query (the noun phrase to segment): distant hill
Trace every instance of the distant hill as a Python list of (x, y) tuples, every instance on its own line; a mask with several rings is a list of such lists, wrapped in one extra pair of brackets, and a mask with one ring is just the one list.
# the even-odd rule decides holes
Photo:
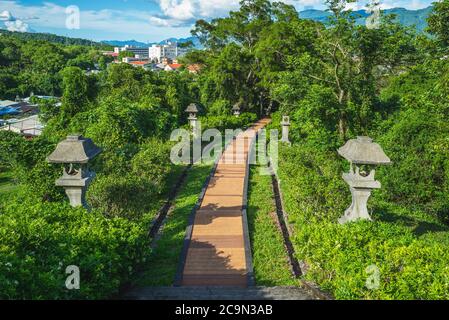
[(48, 33), (23, 32), (14, 32), (2, 29), (0, 29), (0, 35), (12, 36), (24, 40), (40, 40), (47, 41), (53, 43), (68, 45), (82, 45), (100, 47), (105, 45), (101, 43), (89, 40), (77, 38), (71, 38)]
[(184, 43), (191, 41), (193, 44), (195, 48), (201, 48), (201, 45), (199, 39), (195, 37), (189, 37), (187, 38), (169, 38), (159, 42), (146, 43), (133, 40), (122, 41), (118, 40), (106, 40), (101, 42), (103, 43), (112, 46), (122, 47), (126, 45), (137, 47), (148, 47), (154, 44), (165, 44), (169, 42), (173, 42)]
[[(388, 9), (383, 11), (384, 14), (392, 14), (396, 15), (396, 20), (403, 25), (407, 26), (411, 26), (415, 25), (417, 30), (422, 33), (427, 26), (427, 19), (432, 11), (432, 6), (429, 7), (424, 9), (416, 10), (410, 10), (402, 8), (398, 8)], [(320, 10), (306, 10), (299, 13), (300, 17), (304, 19), (308, 19), (325, 23), (330, 15), (330, 13), (326, 11)], [(353, 16), (355, 17), (358, 24), (363, 25), (366, 23), (366, 18), (371, 15), (371, 14), (364, 10), (353, 11)]]
[[(384, 14), (396, 14), (396, 20), (403, 25), (408, 26), (414, 25), (419, 32), (423, 32), (427, 25), (427, 19), (432, 10), (432, 5), (430, 7), (418, 10), (410, 10), (402, 8), (398, 8), (388, 9), (383, 11)], [(203, 48), (198, 38), (194, 37), (189, 37), (187, 38), (170, 38), (160, 42), (146, 43), (133, 40), (124, 41), (112, 40), (102, 41), (102, 43), (112, 46), (122, 47), (128, 45), (138, 47), (148, 47), (154, 44), (164, 44), (168, 42), (173, 42), (184, 43), (190, 41), (193, 43), (195, 48), (199, 49)], [(311, 10), (300, 11), (299, 16), (304, 19), (308, 19), (325, 23), (331, 14), (328, 11), (311, 9)], [(355, 17), (358, 24), (365, 25), (367, 17), (371, 15), (371, 14), (364, 10), (353, 11), (353, 16)]]
[[(170, 38), (160, 42), (146, 43), (133, 40), (122, 41), (116, 40), (110, 40), (98, 42), (77, 38), (71, 38), (48, 33), (23, 32), (11, 32), (0, 28), (0, 35), (7, 35), (16, 37), (25, 40), (41, 40), (68, 45), (86, 45), (98, 47), (111, 46), (117, 46), (122, 47), (126, 45), (141, 47), (147, 47), (156, 44), (164, 44), (168, 42), (173, 42), (184, 43), (191, 41), (196, 49), (201, 49), (202, 46), (198, 38), (194, 37), (180, 38)], [(418, 10), (410, 10), (402, 8), (396, 8), (384, 10), (384, 14), (395, 14), (398, 22), (406, 26), (410, 26), (415, 25), (419, 32), (423, 32), (427, 26), (427, 19), (432, 10), (432, 6), (427, 8)], [(313, 10), (300, 11), (299, 16), (304, 19), (309, 19), (325, 23), (330, 15), (328, 11), (311, 9)], [(371, 14), (363, 10), (352, 12), (358, 24), (363, 25), (366, 23), (366, 18)]]
[(127, 40), (123, 41), (117, 40), (105, 40), (101, 42), (103, 43), (111, 46), (118, 47), (123, 47), (126, 45), (132, 46), (135, 47), (145, 47), (149, 46), (149, 43), (140, 42), (135, 40)]

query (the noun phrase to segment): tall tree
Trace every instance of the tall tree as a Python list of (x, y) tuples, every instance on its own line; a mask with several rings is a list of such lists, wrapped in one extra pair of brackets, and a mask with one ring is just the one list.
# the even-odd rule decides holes
[(446, 50), (448, 49), (449, 45), (449, 0), (443, 0), (438, 2), (433, 3), (434, 8), (432, 13), (428, 19), (428, 30), (431, 34), (435, 35), (440, 45)]

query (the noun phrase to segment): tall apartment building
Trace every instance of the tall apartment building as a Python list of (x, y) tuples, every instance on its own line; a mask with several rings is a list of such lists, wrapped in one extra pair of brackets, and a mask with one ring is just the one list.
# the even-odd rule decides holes
[(123, 46), (125, 47), (115, 47), (114, 49), (114, 53), (120, 54), (118, 53), (125, 51), (131, 52), (136, 56), (137, 56), (142, 59), (148, 59), (149, 57), (149, 48), (147, 47), (135, 47), (127, 45)]
[(149, 59), (161, 63), (164, 58), (172, 59), (173, 60), (181, 56), (185, 55), (188, 51), (188, 49), (179, 47), (177, 43), (168, 42), (167, 44), (161, 45), (153, 45), (149, 49)]

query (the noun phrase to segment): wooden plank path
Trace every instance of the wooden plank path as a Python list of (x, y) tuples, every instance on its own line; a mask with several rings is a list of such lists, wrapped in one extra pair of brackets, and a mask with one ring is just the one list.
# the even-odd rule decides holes
[(216, 166), (215, 171), (208, 184), (201, 204), (195, 214), (188, 244), (183, 258), (179, 286), (221, 286), (244, 287), (252, 285), (252, 265), (251, 254), (246, 217), (246, 198), (249, 170), (249, 158), (251, 147), (254, 142), (258, 132), (269, 123), (270, 119), (262, 119), (247, 130), (241, 133), (231, 142), (223, 153)]

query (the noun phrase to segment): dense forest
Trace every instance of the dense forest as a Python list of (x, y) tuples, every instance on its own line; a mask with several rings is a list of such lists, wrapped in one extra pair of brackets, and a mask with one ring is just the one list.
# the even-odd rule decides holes
[(48, 33), (26, 32), (21, 32), (4, 30), (0, 30), (0, 35), (5, 36), (12, 36), (19, 39), (28, 41), (32, 40), (36, 40), (45, 41), (56, 44), (71, 45), (89, 46), (99, 48), (106, 48), (110, 47), (110, 46), (95, 41), (78, 38), (72, 38)]
[(42, 95), (61, 96), (62, 92), (62, 72), (65, 67), (77, 67), (83, 70), (92, 70), (98, 68), (104, 70), (111, 59), (101, 54), (98, 48), (82, 45), (65, 45), (52, 43), (46, 40), (39, 40), (34, 33), (31, 38), (20, 36), (16, 36), (21, 33), (4, 34), (0, 38), (0, 97), (3, 99), (13, 99), (17, 96), (23, 97), (28, 96), (32, 93)]
[[(393, 16), (383, 14), (378, 29), (359, 25), (351, 11), (344, 11), (339, 0), (326, 0), (331, 15), (326, 23), (301, 19), (293, 6), (266, 0), (242, 0), (240, 9), (223, 18), (197, 21), (191, 35), (200, 39), (204, 49), (190, 52), (182, 61), (203, 66), (199, 75), (187, 71), (158, 73), (122, 64), (112, 64), (94, 47), (82, 43), (60, 44), (28, 39), (12, 34), (0, 36), (0, 97), (5, 100), (31, 93), (62, 96), (62, 106), (42, 101), (40, 118), (46, 125), (41, 137), (28, 141), (10, 132), (0, 132), (0, 170), (10, 172), (16, 186), (14, 193), (0, 194), (0, 298), (106, 298), (119, 293), (122, 286), (134, 280), (138, 270), (154, 262), (157, 256), (148, 249), (148, 227), (182, 168), (170, 163), (169, 132), (187, 124), (186, 106), (193, 102), (200, 104), (203, 127), (233, 128), (244, 127), (259, 118), (269, 115), (274, 119), (270, 127), (279, 129), (282, 115), (290, 115), (292, 146), (280, 146), (279, 171), (294, 234), (293, 243), (299, 259), (309, 266), (305, 277), (341, 299), (361, 298), (386, 299), (447, 299), (449, 282), (447, 275), (449, 229), (449, 0), (438, 2), (428, 20), (428, 36), (396, 23)], [(347, 166), (335, 151), (348, 140), (361, 135), (368, 135), (380, 143), (393, 162), (391, 166), (379, 168), (378, 175), (383, 187), (369, 204), (376, 222), (361, 222), (340, 226), (335, 222), (350, 202), (349, 190), (340, 176)], [(44, 160), (60, 140), (74, 131), (90, 138), (104, 150), (93, 166), (97, 176), (88, 193), (91, 213), (69, 207), (61, 190), (53, 184), (62, 170)], [(70, 265), (76, 260), (87, 282), (79, 291), (66, 291), (63, 287), (65, 276), (62, 266)], [(380, 289), (373, 291), (364, 288), (364, 267), (378, 263), (383, 275)], [(239, 101), (244, 108), (241, 118), (232, 118), (232, 106)], [(96, 66), (102, 71), (89, 76), (83, 71)]]

